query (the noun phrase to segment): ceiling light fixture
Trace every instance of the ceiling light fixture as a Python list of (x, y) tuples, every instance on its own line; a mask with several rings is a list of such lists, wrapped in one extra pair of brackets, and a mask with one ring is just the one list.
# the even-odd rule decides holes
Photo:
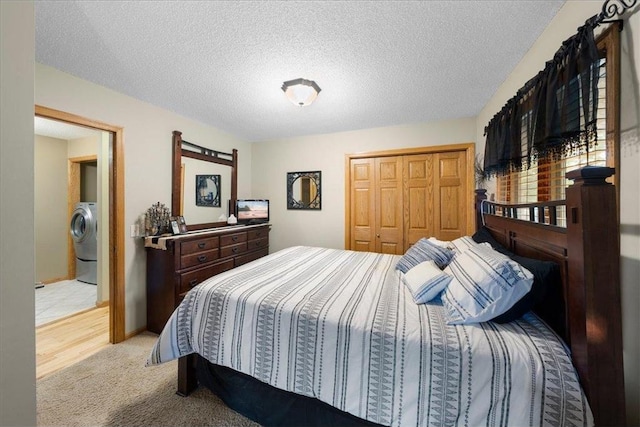
[(321, 89), (314, 81), (299, 78), (293, 80), (287, 81), (283, 83), (282, 88), (289, 100), (296, 105), (301, 107), (310, 105), (317, 97)]

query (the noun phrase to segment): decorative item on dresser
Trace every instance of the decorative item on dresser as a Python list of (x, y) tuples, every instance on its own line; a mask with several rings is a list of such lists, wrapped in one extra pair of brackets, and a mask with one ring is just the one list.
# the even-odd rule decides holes
[(268, 254), (270, 225), (245, 226), (241, 225), (233, 227), (222, 227), (191, 234), (163, 237), (147, 237), (144, 242), (147, 249), (147, 330), (159, 334), (170, 316), (189, 290), (210, 277), (262, 257)]

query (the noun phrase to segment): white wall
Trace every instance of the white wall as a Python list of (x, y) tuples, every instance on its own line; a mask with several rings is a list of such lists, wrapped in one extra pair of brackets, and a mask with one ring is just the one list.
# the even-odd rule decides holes
[[(406, 125), (311, 136), (253, 143), (252, 165), (253, 198), (269, 198), (272, 229), (270, 235), (270, 252), (295, 245), (305, 245), (344, 248), (345, 224), (345, 155), (361, 152), (380, 151), (403, 148), (475, 142), (475, 120), (471, 118), (433, 123)], [(321, 171), (321, 198), (322, 207), (321, 211), (297, 210), (286, 210), (286, 173), (297, 171)], [(239, 192), (239, 197), (248, 196)]]
[(129, 225), (135, 223), (153, 203), (160, 202), (171, 208), (171, 174), (172, 130), (180, 130), (187, 141), (228, 153), (234, 148), (238, 149), (239, 164), (238, 183), (239, 194), (251, 194), (251, 145), (216, 129), (166, 110), (127, 96), (40, 64), (35, 65), (35, 104), (75, 114), (123, 128), (124, 147), (125, 187), (125, 260), (125, 328), (127, 334), (146, 326), (146, 255), (142, 240), (129, 237)]
[[(638, 287), (640, 275), (640, 185), (640, 130), (640, 97), (638, 79), (638, 71), (640, 67), (640, 12), (636, 12), (625, 24), (622, 34), (621, 107), (621, 163), (620, 167), (621, 231), (621, 250), (623, 338), (625, 371), (625, 384), (628, 421), (629, 425), (640, 425), (640, 353), (638, 327), (640, 323), (640, 293)], [(477, 152), (484, 153), (484, 128), (489, 121), (516, 92), (521, 87), (540, 70), (544, 68), (545, 62), (551, 58), (564, 40), (575, 34), (578, 27), (584, 24), (585, 20), (601, 11), (602, 1), (567, 1), (527, 54), (482, 110), (477, 119)]]
[(67, 278), (68, 271), (67, 252), (69, 225), (68, 226), (67, 183), (68, 179), (67, 168), (68, 159), (67, 154), (67, 140), (35, 135), (34, 179), (35, 203), (35, 236), (36, 282), (49, 282)]
[(33, 83), (35, 48), (34, 6), (32, 1), (0, 1), (0, 8), (0, 426), (36, 426), (35, 363), (34, 232), (34, 156)]

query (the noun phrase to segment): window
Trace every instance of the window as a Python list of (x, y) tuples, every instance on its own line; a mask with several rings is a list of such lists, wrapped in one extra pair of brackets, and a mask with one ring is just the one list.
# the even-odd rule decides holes
[[(571, 181), (565, 178), (565, 173), (588, 165), (616, 167), (619, 163), (617, 159), (618, 154), (617, 143), (619, 139), (618, 120), (619, 91), (617, 87), (619, 72), (619, 27), (615, 23), (598, 38), (598, 48), (601, 54), (600, 63), (594, 64), (599, 70), (597, 122), (597, 143), (587, 151), (567, 156), (561, 159), (545, 158), (533, 160), (529, 168), (522, 171), (513, 171), (497, 178), (496, 200), (506, 203), (516, 204), (565, 199), (565, 190)], [(522, 121), (522, 146), (526, 147), (526, 135), (525, 128), (528, 124), (528, 116), (523, 116)], [(558, 225), (566, 224), (564, 212), (558, 212)], [(524, 218), (529, 218), (529, 210), (524, 210), (517, 216)], [(570, 81), (569, 85), (580, 84), (578, 75), (577, 81)], [(618, 178), (612, 177), (614, 184)], [(584, 119), (576, 116), (576, 120)]]

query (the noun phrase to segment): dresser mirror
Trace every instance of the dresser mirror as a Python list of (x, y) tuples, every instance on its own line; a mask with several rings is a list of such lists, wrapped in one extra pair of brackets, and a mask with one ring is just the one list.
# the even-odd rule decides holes
[(237, 149), (230, 153), (221, 152), (183, 140), (181, 131), (173, 131), (172, 201), (172, 216), (184, 216), (189, 231), (199, 230), (227, 225), (226, 221), (220, 221), (221, 216), (235, 213), (235, 201), (237, 197)]
[(314, 171), (312, 172), (287, 172), (287, 209), (321, 210), (321, 171)]

